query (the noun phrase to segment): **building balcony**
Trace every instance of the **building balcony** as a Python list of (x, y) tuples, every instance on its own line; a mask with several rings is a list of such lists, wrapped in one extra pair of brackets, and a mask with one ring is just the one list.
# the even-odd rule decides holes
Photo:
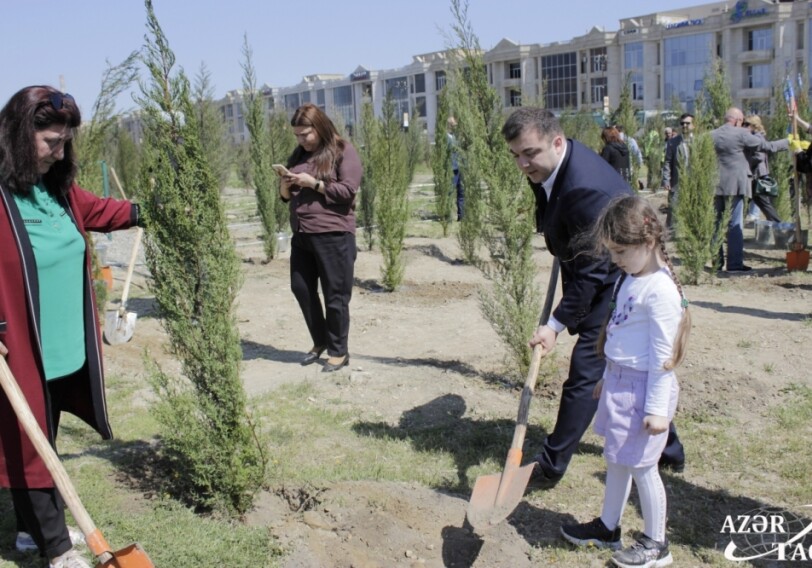
[(739, 63), (745, 63), (767, 61), (772, 61), (774, 57), (774, 52), (773, 48), (768, 50), (756, 50), (739, 52), (736, 56), (736, 61)]
[(737, 94), (738, 98), (745, 99), (755, 99), (770, 98), (772, 95), (772, 89), (769, 87), (765, 87), (763, 88), (743, 88), (739, 90)]

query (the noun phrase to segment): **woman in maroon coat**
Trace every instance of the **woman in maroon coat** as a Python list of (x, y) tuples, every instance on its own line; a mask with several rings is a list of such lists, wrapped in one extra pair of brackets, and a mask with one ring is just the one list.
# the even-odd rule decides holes
[[(100, 332), (92, 283), (90, 255), (84, 238), (87, 230), (105, 232), (128, 228), (138, 223), (138, 207), (128, 202), (100, 198), (74, 184), (76, 165), (72, 140), (81, 120), (79, 109), (71, 96), (48, 86), (31, 86), (16, 92), (0, 112), (0, 349), (44, 432), (54, 446), (61, 411), (71, 412), (92, 426), (105, 440), (113, 437), (107, 418), (103, 379)], [(0, 391), (0, 486), (10, 488), (17, 520), (17, 550), (39, 549), (55, 568), (83, 568), (90, 565), (75, 551), (65, 522), (64, 504), (45, 465), (18, 423), (6, 396)]]

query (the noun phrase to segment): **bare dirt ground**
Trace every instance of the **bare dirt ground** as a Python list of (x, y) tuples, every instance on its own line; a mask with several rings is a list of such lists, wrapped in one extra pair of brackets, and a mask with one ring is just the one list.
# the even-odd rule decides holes
[[(265, 265), (255, 262), (261, 255), (256, 226), (234, 226), (240, 254), (244, 259), (245, 281), (238, 300), (237, 319), (243, 341), (245, 389), (252, 396), (300, 382), (316, 383), (319, 394), (313, 404), (345, 405), (360, 418), (397, 426), (405, 417), (437, 424), (479, 420), (486, 416), (515, 420), (520, 392), (499, 379), (506, 375), (505, 350), (478, 308), (477, 288), (486, 283), (477, 269), (461, 264), (456, 238), (406, 238), (406, 281), (397, 293), (378, 292), (380, 254), (361, 250), (356, 265), (356, 285), (351, 305), (350, 368), (331, 375), (321, 375), (319, 366), (302, 367), (297, 363), (311, 343), (288, 285), (288, 261), (284, 257)], [(348, 567), (521, 567), (553, 564), (550, 560), (540, 561), (536, 549), (558, 546), (557, 533), (562, 520), (587, 520), (599, 512), (602, 492), (600, 460), (591, 460), (588, 468), (578, 455), (564, 481), (551, 491), (531, 494), (512, 517), (481, 537), (473, 533), (464, 523), (469, 494), (450, 494), (414, 484), (368, 481), (342, 482), (320, 488), (307, 505), (295, 487), (279, 487), (261, 495), (246, 522), (266, 527), (288, 552), (281, 564), (286, 568)], [(682, 390), (679, 412), (694, 416), (704, 413), (757, 420), (777, 401), (778, 391), (789, 382), (808, 381), (808, 374), (790, 354), (807, 351), (812, 341), (812, 279), (809, 274), (787, 273), (783, 267), (783, 251), (755, 247), (750, 230), (746, 261), (756, 268), (750, 276), (716, 277), (699, 287), (688, 287), (694, 326), (688, 359), (678, 374)], [(140, 368), (142, 351), (147, 346), (158, 356), (166, 339), (144, 286), (145, 266), (139, 263), (130, 308), (140, 313), (134, 341), (105, 351), (107, 372), (124, 374)], [(563, 335), (557, 348), (558, 371), (542, 378), (532, 408), (532, 420), (553, 419), (574, 338)], [(687, 438), (688, 466), (682, 476), (665, 477), (666, 485), (681, 484), (683, 478), (711, 490), (720, 481), (692, 476), (692, 465), (705, 457)], [(128, 249), (124, 235), (111, 244), (117, 291), (121, 286)], [(551, 259), (540, 236), (535, 241), (539, 285), (545, 289)], [(583, 506), (578, 510), (563, 508), (564, 493), (583, 489)], [(591, 433), (585, 438), (586, 453), (600, 453), (600, 440)], [(527, 437), (526, 456), (542, 441)], [(505, 433), (505, 453), (513, 429)], [(582, 565), (603, 565), (593, 558)]]

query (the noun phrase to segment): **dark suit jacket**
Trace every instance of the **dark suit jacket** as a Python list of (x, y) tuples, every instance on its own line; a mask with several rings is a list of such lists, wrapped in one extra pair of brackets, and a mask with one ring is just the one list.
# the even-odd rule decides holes
[(585, 230), (590, 229), (609, 201), (618, 196), (632, 194), (629, 185), (614, 168), (592, 150), (576, 141), (568, 139), (566, 154), (560, 167), (548, 202), (546, 194), (540, 184), (530, 184), (537, 199), (537, 227), (543, 232), (549, 251), (560, 260), (563, 296), (552, 315), (573, 334), (585, 329), (602, 325), (607, 313), (613, 286), (619, 275), (619, 269), (611, 263), (608, 257), (594, 258), (587, 249), (593, 245), (576, 238)]

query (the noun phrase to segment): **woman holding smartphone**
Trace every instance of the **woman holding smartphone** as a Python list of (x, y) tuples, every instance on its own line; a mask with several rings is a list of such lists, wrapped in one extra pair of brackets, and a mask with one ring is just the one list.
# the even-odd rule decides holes
[[(357, 151), (348, 141), (341, 138), (329, 117), (318, 106), (308, 103), (298, 108), (290, 121), (298, 143), (287, 163), (288, 173), (282, 176), (280, 195), (290, 206), (290, 222), (293, 233), (290, 263), (292, 292), (298, 301), (314, 345), (300, 362), (305, 365), (317, 362), (325, 349), (329, 355), (322, 372), (337, 371), (349, 364), (348, 339), (350, 318), (349, 307), (352, 291), (356, 253), (355, 232), (355, 199), (362, 177), (362, 166)], [(324, 299), (323, 305), (317, 292), (320, 282)]]

